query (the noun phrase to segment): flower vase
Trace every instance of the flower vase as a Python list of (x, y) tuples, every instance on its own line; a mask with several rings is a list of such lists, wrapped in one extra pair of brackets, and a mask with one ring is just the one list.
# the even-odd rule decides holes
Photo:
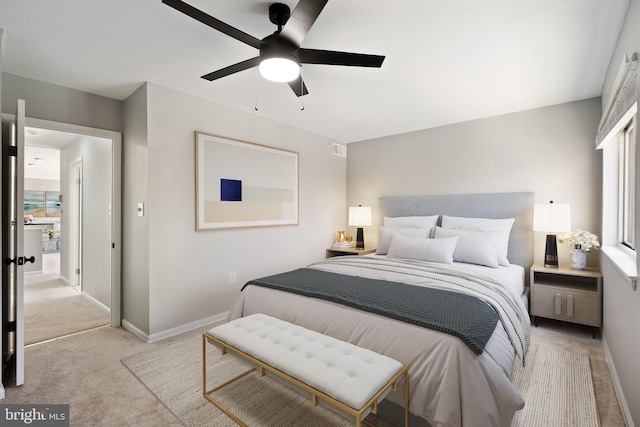
[(587, 253), (578, 246), (577, 244), (575, 249), (570, 255), (570, 267), (575, 270), (583, 270), (586, 268), (587, 258)]

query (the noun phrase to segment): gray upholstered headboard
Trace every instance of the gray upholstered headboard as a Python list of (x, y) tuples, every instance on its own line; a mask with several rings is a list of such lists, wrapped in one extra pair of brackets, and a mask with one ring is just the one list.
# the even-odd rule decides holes
[(401, 216), (432, 215), (443, 215), (466, 217), (491, 218), (515, 218), (509, 241), (508, 258), (510, 262), (524, 267), (528, 270), (533, 262), (533, 214), (534, 192), (514, 192), (512, 193), (494, 193), (450, 195), (402, 196), (380, 197), (377, 215), (373, 223), (382, 225), (384, 216), (394, 217)]

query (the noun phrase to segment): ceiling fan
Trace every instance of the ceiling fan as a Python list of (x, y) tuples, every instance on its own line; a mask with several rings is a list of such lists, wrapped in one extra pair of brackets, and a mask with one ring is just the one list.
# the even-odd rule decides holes
[(298, 97), (308, 94), (307, 88), (300, 75), (300, 64), (318, 64), (381, 68), (385, 56), (301, 48), (300, 45), (326, 4), (328, 0), (300, 0), (292, 13), (287, 5), (280, 3), (271, 4), (269, 8), (269, 20), (278, 27), (274, 33), (260, 40), (219, 20), (180, 0), (162, 0), (163, 3), (235, 39), (259, 50), (259, 56), (229, 66), (202, 76), (202, 78), (211, 81), (257, 66), (262, 76), (269, 80), (287, 83)]

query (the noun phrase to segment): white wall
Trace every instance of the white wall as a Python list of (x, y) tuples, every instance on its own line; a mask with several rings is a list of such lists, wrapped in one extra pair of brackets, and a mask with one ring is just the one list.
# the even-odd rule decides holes
[[(637, 329), (640, 324), (640, 290), (633, 291), (626, 276), (603, 254), (602, 260), (603, 284), (603, 341), (611, 369), (614, 375), (614, 382), (628, 427), (640, 426), (640, 371), (637, 366), (640, 359), (640, 334)], [(628, 11), (614, 53), (611, 58), (606, 78), (603, 86), (602, 101), (605, 106), (611, 95), (613, 85), (624, 54), (630, 55), (634, 52), (640, 53), (640, 0), (630, 0)], [(640, 224), (640, 210), (636, 207), (636, 224)], [(636, 228), (636, 241), (640, 241), (640, 227)], [(640, 145), (640, 132), (636, 131), (636, 143)], [(640, 186), (637, 186), (636, 200), (640, 200)], [(636, 265), (640, 268), (640, 258), (636, 258)], [(608, 203), (617, 203), (616, 199)], [(608, 160), (614, 163), (617, 159)], [(604, 226), (611, 227), (611, 223)], [(640, 156), (640, 150), (636, 155)]]
[(24, 186), (25, 190), (48, 191), (60, 191), (60, 181), (58, 180), (43, 179), (33, 178), (24, 178)]
[[(534, 191), (536, 203), (559, 202), (571, 203), (572, 229), (581, 228), (600, 234), (601, 154), (594, 149), (595, 132), (600, 116), (600, 98), (569, 103), (366, 141), (348, 144), (348, 200), (350, 205), (358, 204), (376, 206), (379, 196)], [(534, 262), (543, 261), (545, 233), (535, 233)], [(560, 244), (558, 250), (561, 263), (568, 263), (570, 249)], [(369, 241), (377, 237), (377, 228), (376, 224), (365, 231)], [(598, 256), (589, 255), (589, 264), (598, 264)]]
[[(132, 224), (141, 219), (133, 217), (137, 201), (148, 200), (146, 211), (148, 226), (148, 329), (132, 320), (134, 307), (125, 303), (124, 319), (153, 340), (228, 311), (236, 298), (243, 283), (253, 278), (301, 267), (323, 258), (335, 235), (335, 230), (344, 229), (346, 220), (346, 159), (332, 155), (332, 140), (147, 82), (145, 93), (136, 93), (135, 102), (125, 101), (125, 127), (134, 119), (138, 130), (134, 147), (128, 146), (131, 135), (127, 132), (124, 145), (125, 171), (124, 175), (125, 195), (123, 209), (124, 232), (127, 239), (145, 238), (143, 226), (139, 230)], [(300, 223), (296, 226), (269, 227), (195, 232), (195, 149), (194, 134), (196, 130), (299, 152), (299, 179)], [(126, 296), (129, 287), (144, 288), (142, 273), (135, 276), (124, 273), (136, 267), (124, 266), (132, 261), (131, 256), (123, 256), (123, 284)], [(133, 174), (137, 162), (141, 168), (148, 168), (148, 194), (145, 194), (145, 183), (136, 183)], [(238, 281), (229, 284), (230, 271), (236, 271)], [(143, 120), (146, 113), (147, 144), (145, 149)], [(145, 105), (138, 101), (145, 96), (147, 100)], [(302, 114), (297, 110), (291, 114)]]
[[(61, 221), (61, 246), (70, 248), (69, 215), (63, 214), (68, 208), (70, 181), (70, 163), (81, 156), (83, 164), (83, 247), (82, 270), (82, 291), (101, 303), (107, 308), (111, 308), (111, 220), (109, 211), (111, 202), (111, 140), (81, 135), (61, 150), (61, 176), (60, 187), (63, 194), (63, 213)], [(61, 276), (69, 279), (69, 250), (61, 250), (60, 271)]]

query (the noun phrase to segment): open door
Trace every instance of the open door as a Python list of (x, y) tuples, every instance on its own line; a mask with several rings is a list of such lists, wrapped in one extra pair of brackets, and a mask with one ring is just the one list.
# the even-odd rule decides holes
[(68, 201), (69, 208), (67, 212), (69, 224), (69, 241), (71, 244), (69, 250), (70, 254), (69, 259), (69, 277), (70, 285), (82, 289), (82, 274), (83, 234), (82, 236), (83, 225), (82, 221), (83, 209), (82, 200), (83, 196), (83, 161), (81, 156), (70, 163)]
[(14, 122), (6, 121), (3, 117), (2, 126), (2, 288), (2, 327), (3, 383), (17, 385), (24, 384), (24, 314), (23, 310), (24, 284), (24, 263), (34, 261), (34, 257), (24, 253), (23, 239), (24, 229), (24, 140), (25, 100), (18, 100), (17, 109)]

